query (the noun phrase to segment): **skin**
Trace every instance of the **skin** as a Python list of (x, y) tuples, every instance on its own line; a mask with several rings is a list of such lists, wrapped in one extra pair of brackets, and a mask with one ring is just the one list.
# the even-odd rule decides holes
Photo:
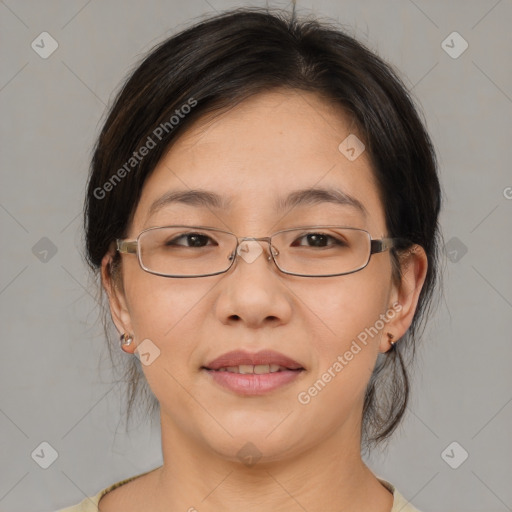
[[(112, 317), (119, 332), (133, 334), (135, 343), (125, 350), (132, 353), (141, 341), (148, 338), (160, 349), (160, 355), (151, 365), (142, 366), (151, 389), (160, 402), (163, 466), (103, 496), (99, 510), (204, 511), (304, 511), (337, 510), (346, 512), (366, 510), (390, 512), (393, 499), (360, 458), (360, 431), (364, 393), (378, 354), (390, 349), (386, 331), (399, 339), (410, 327), (427, 268), (425, 251), (417, 245), (405, 258), (403, 281), (399, 287), (392, 281), (390, 251), (372, 255), (367, 268), (349, 275), (326, 278), (308, 278), (284, 275), (262, 255), (250, 264), (240, 258), (226, 274), (192, 279), (169, 279), (144, 272), (133, 255), (122, 255), (122, 282), (116, 284), (109, 275), (110, 252), (102, 261), (102, 280), (109, 297)], [(351, 163), (337, 147), (355, 128), (343, 112), (310, 93), (281, 90), (252, 97), (213, 120), (206, 116), (180, 136), (147, 180), (127, 236), (131, 240), (148, 227), (185, 223), (222, 228), (241, 236), (265, 237), (285, 227), (333, 223), (367, 229), (374, 239), (387, 235), (383, 209), (366, 152)], [(262, 397), (240, 397), (213, 384), (199, 367), (221, 354), (236, 349), (255, 351), (270, 347), (300, 362), (307, 369), (297, 380)], [(360, 200), (368, 212), (367, 218), (347, 207), (327, 203), (298, 207), (279, 217), (273, 209), (275, 199), (299, 188), (334, 185)], [(350, 346), (359, 333), (370, 327), (398, 301), (402, 308), (307, 406), (297, 402), (298, 393), (308, 389)], [(218, 210), (180, 204), (169, 205), (148, 218), (149, 205), (167, 191), (204, 188), (233, 198), (231, 210)], [(236, 453), (249, 441), (258, 448), (262, 458), (252, 466), (243, 465)]]

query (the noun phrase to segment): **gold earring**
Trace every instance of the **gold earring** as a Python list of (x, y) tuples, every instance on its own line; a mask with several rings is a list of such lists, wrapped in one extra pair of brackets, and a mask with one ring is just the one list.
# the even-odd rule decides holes
[(133, 336), (125, 333), (122, 333), (120, 337), (121, 345), (121, 349), (123, 349), (131, 344), (133, 340)]
[(394, 335), (392, 333), (388, 332), (387, 334), (391, 350), (392, 349), (394, 348), (397, 341), (398, 340), (393, 341), (394, 337)]

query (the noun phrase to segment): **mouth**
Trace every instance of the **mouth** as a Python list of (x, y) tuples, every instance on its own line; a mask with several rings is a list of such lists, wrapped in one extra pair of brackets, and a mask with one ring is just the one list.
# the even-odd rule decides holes
[(227, 371), (245, 374), (256, 374), (271, 373), (289, 370), (304, 370), (302, 364), (281, 353), (271, 350), (263, 350), (256, 353), (252, 353), (240, 350), (236, 350), (224, 354), (216, 358), (205, 365), (202, 368), (209, 370), (220, 371)]
[(261, 395), (280, 388), (293, 381), (307, 370), (300, 363), (282, 354), (272, 351), (264, 351), (253, 354), (242, 351), (235, 351), (223, 355), (201, 367), (201, 370), (209, 374), (213, 382), (223, 388), (240, 395)]
[(218, 372), (227, 372), (241, 374), (254, 374), (259, 375), (263, 374), (276, 373), (285, 371), (289, 371), (300, 372), (304, 368), (289, 368), (275, 364), (262, 364), (260, 365), (244, 365), (221, 367), (217, 369), (214, 369), (206, 367), (202, 367), (202, 369)]

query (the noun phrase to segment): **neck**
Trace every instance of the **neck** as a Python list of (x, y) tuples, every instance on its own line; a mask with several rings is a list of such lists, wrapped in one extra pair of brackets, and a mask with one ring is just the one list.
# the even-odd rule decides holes
[[(155, 471), (152, 510), (177, 510), (209, 512), (221, 510), (227, 512), (271, 510), (275, 512), (289, 512), (297, 510), (332, 510), (338, 512), (353, 512), (363, 510), (390, 512), (393, 500), (391, 493), (381, 485), (361, 459), (359, 429), (341, 429), (311, 447), (292, 454), (282, 454), (266, 457), (244, 439), (236, 443), (232, 438), (229, 444), (237, 446), (231, 457), (213, 452), (211, 448), (194, 437), (178, 429), (171, 420), (161, 414), (163, 466)], [(236, 454), (244, 445), (243, 458)], [(262, 457), (254, 463), (257, 453)], [(247, 455), (253, 455), (253, 462)]]

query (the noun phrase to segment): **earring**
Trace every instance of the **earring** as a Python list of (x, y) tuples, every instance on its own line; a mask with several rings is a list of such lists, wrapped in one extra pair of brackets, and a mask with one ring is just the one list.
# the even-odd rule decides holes
[(391, 333), (389, 332), (387, 333), (389, 344), (391, 349), (395, 348), (395, 343), (396, 345), (397, 340), (393, 341), (394, 337), (395, 336)]
[(124, 346), (125, 347), (129, 346), (132, 342), (133, 340), (133, 336), (123, 333), (120, 337), (121, 345), (121, 349), (124, 350)]

